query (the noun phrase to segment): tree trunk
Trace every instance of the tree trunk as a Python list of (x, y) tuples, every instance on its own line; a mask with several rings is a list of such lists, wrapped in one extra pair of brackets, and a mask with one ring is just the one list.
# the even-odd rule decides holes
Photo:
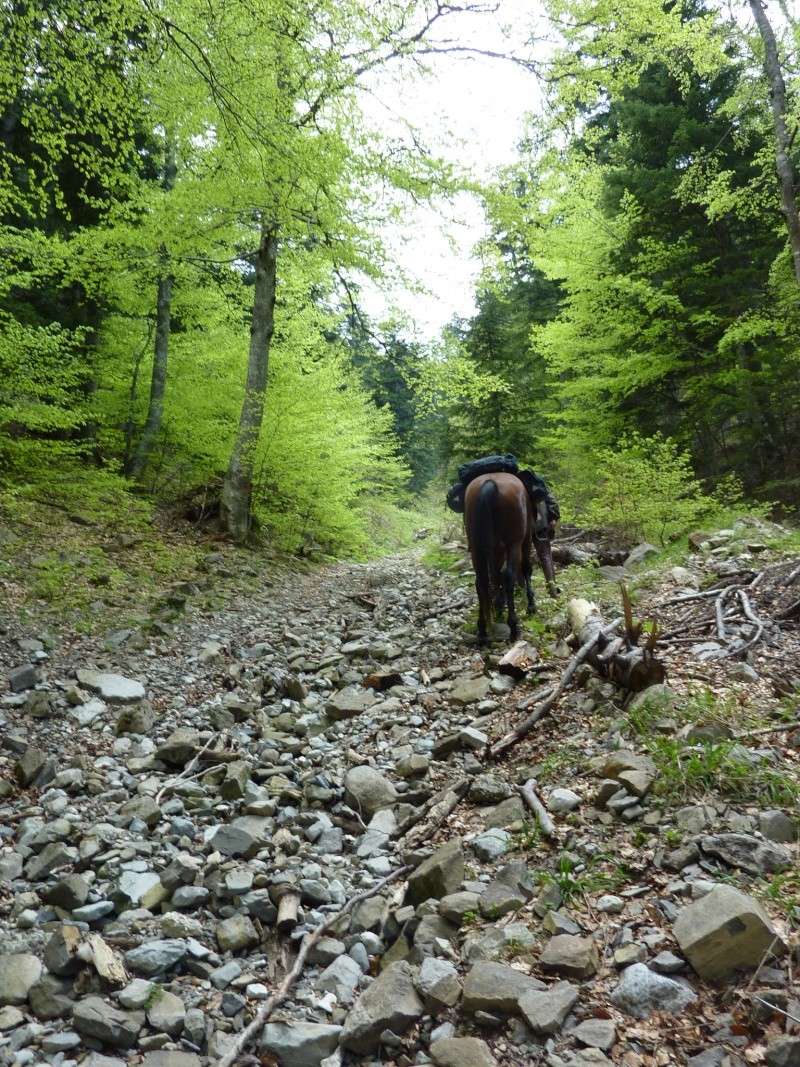
[[(169, 258), (166, 246), (162, 244), (160, 250), (162, 273), (158, 280), (157, 291), (155, 340), (150, 394), (147, 417), (135, 452), (125, 465), (124, 472), (129, 478), (138, 479), (144, 470), (155, 442), (161, 430), (167, 378), (173, 279), (167, 269)], [(162, 187), (166, 193), (173, 189), (176, 173), (175, 146), (169, 139), (165, 148), (165, 163)]]
[[(147, 417), (137, 447), (125, 470), (126, 476), (137, 479), (141, 476), (161, 428), (167, 378), (168, 356), (171, 315), (172, 276), (166, 275), (158, 279), (155, 340), (150, 394)], [(166, 252), (162, 247), (162, 256), (166, 259)]]
[(252, 485), (255, 454), (263, 420), (270, 348), (274, 329), (274, 311), (276, 292), (277, 250), (277, 230), (262, 223), (260, 243), (255, 256), (255, 283), (246, 386), (239, 424), (223, 486), (221, 500), (221, 513), (225, 528), (238, 541), (246, 540), (250, 529)]
[(786, 88), (781, 68), (776, 39), (762, 0), (748, 0), (764, 45), (764, 70), (769, 84), (774, 124), (776, 168), (781, 194), (782, 208), (786, 221), (796, 279), (800, 284), (800, 215), (795, 197), (795, 176), (790, 154), (790, 138), (787, 127), (786, 114)]

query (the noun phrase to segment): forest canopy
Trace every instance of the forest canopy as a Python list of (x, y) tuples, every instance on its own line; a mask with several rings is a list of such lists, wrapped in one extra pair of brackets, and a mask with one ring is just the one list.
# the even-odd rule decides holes
[(413, 340), (398, 321), (372, 322), (361, 305), (360, 286), (394, 270), (382, 237), (408, 204), (444, 200), (460, 189), (476, 189), (475, 176), (446, 163), (404, 122), (380, 131), (364, 121), (359, 94), (364, 77), (390, 63), (424, 78), (426, 56), (459, 51), (458, 19), (466, 10), (490, 13), (492, 4), (443, 5), (427, 0), (224, 3), (41, 0), (6, 5), (0, 16), (0, 499), (6, 508), (24, 494), (122, 509), (127, 498), (207, 514), (240, 541), (260, 535), (284, 549), (363, 553), (400, 519), (410, 500), (465, 458), (493, 450), (513, 451), (560, 486), (577, 513), (596, 514), (605, 485), (602, 456), (671, 456), (702, 493), (720, 487), (792, 505), (800, 483), (796, 442), (800, 428), (800, 227), (797, 223), (798, 26), (783, 6), (754, 0), (734, 18), (726, 7), (694, 2), (548, 0), (548, 47), (531, 38), (528, 54), (506, 57), (529, 70), (545, 105), (528, 119), (516, 161), (479, 189), (489, 221), (473, 317), (455, 322), (430, 345)]

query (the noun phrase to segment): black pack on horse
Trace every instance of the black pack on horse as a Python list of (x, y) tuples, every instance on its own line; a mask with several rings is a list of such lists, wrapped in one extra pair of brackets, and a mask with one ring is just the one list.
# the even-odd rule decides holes
[(464, 511), (467, 540), (475, 574), (479, 606), (478, 643), (485, 643), (496, 611), (506, 605), (512, 640), (518, 638), (519, 628), (514, 599), (516, 587), (525, 584), (528, 613), (534, 613), (536, 605), (532, 582), (531, 548), (535, 546), (551, 595), (557, 594), (550, 542), (554, 528), (553, 501), (540, 478), (535, 480), (545, 489), (529, 485), (519, 475), (501, 471), (479, 475), (467, 483), (464, 495)]

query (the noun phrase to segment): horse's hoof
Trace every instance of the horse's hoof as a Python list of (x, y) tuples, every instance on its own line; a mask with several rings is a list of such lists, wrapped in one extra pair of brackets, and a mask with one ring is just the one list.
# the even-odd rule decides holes
[(561, 589), (554, 584), (550, 583), (552, 584), (548, 584), (548, 591), (551, 597), (554, 598), (558, 597), (561, 593)]

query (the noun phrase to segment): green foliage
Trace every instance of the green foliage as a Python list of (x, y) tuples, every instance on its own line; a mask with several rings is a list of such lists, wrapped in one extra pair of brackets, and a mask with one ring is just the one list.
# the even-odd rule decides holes
[(653, 738), (648, 741), (646, 747), (656, 764), (659, 772), (655, 787), (658, 794), (677, 801), (714, 792), (741, 800), (757, 801), (776, 806), (792, 806), (800, 802), (800, 784), (784, 772), (775, 768), (760, 758), (751, 759), (736, 742), (729, 741), (692, 745), (670, 738)]
[(603, 449), (596, 452), (598, 481), (592, 498), (583, 511), (589, 525), (609, 527), (629, 539), (652, 539), (663, 545), (677, 535), (687, 532), (717, 508), (716, 500), (704, 493), (693, 472), (690, 456), (674, 442), (658, 435), (648, 438), (633, 434), (622, 438), (614, 449)]
[(566, 904), (592, 893), (617, 889), (625, 880), (624, 871), (619, 867), (604, 869), (605, 858), (598, 857), (592, 860), (589, 865), (580, 864), (569, 854), (561, 854), (558, 859), (556, 870), (552, 872), (542, 872), (539, 877), (541, 882), (546, 885), (553, 884), (558, 887), (563, 903)]

